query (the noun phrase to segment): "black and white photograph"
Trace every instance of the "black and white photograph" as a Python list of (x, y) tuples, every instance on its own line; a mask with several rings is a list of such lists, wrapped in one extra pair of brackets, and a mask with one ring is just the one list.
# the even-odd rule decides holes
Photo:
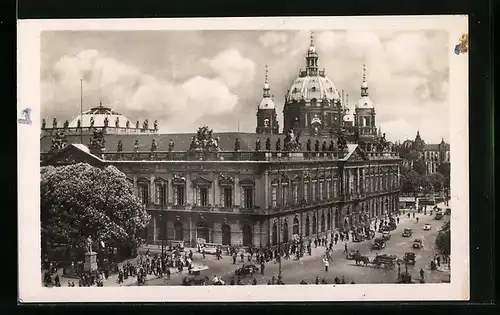
[(158, 301), (213, 301), (310, 299), (315, 300), (463, 300), (468, 298), (468, 268), (467, 59), (468, 49), (467, 18), (462, 16), (408, 17), (372, 17), (204, 19), (105, 21), (32, 21), (20, 26), (19, 52), (20, 86), (33, 92), (19, 99), (20, 156), (20, 218), (30, 216), (30, 222), (20, 221), (20, 243), (30, 244), (20, 250), (20, 284), (22, 300), (47, 301), (120, 301), (124, 295)]

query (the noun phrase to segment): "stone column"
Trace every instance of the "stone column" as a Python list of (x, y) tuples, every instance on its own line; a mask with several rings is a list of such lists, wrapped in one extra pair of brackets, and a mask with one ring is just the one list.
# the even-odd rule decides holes
[(264, 205), (261, 205), (261, 209), (268, 209), (269, 207), (269, 184), (270, 186), (269, 177), (269, 172), (266, 170), (264, 174), (263, 185), (262, 189), (263, 189), (264, 194), (263, 198), (264, 202)]
[(191, 173), (189, 172), (188, 171), (185, 175), (185, 203), (187, 203), (191, 205), (194, 205), (195, 202), (193, 189), (191, 186)]
[(214, 172), (213, 175), (214, 181), (213, 179), (212, 196), (212, 203), (211, 201), (212, 206), (216, 206), (216, 205), (220, 206), (222, 204), (221, 199), (221, 191), (219, 183), (219, 176), (218, 174)]
[(173, 177), (171, 173), (167, 174), (167, 181), (168, 179), (167, 188), (167, 203), (172, 203), (173, 205), (175, 196), (173, 196), (173, 188), (172, 181)]
[(155, 198), (156, 194), (155, 180), (155, 176), (153, 174), (150, 178), (150, 202), (151, 204), (155, 204), (156, 202)]
[(235, 198), (234, 203), (236, 206), (242, 207), (240, 203), (241, 203), (241, 187), (239, 184), (239, 174), (237, 174), (234, 178), (234, 189), (235, 193), (234, 194)]

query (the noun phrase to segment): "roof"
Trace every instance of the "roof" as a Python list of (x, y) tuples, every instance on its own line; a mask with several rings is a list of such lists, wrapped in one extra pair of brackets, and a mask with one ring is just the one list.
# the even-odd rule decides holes
[[(158, 151), (168, 151), (168, 145), (171, 138), (175, 145), (174, 151), (184, 151), (188, 150), (191, 142), (191, 138), (197, 133), (177, 133), (175, 134), (146, 134), (142, 135), (128, 134), (105, 134), (105, 147), (107, 152), (116, 152), (118, 143), (121, 139), (123, 146), (123, 151), (133, 151), (135, 139), (139, 140), (139, 151), (150, 151), (152, 140), (155, 139)], [(233, 151), (236, 138), (240, 138), (240, 151), (251, 151), (255, 150), (255, 142), (258, 137), (261, 141), (261, 149), (265, 149), (265, 142), (268, 137), (271, 137), (272, 147), (274, 151), (276, 140), (280, 137), (282, 146), (285, 135), (281, 134), (277, 135), (270, 135), (251, 133), (226, 132), (218, 133), (214, 132), (214, 136), (219, 136), (219, 146), (222, 151)], [(66, 135), (67, 144), (79, 144), (83, 142), (85, 146), (89, 144), (91, 135), (83, 135), (81, 140), (79, 135)], [(48, 136), (44, 136), (40, 141), (40, 148), (41, 152), (49, 152), (52, 142), (52, 137)], [(330, 142), (331, 138), (321, 137), (310, 137), (313, 149), (316, 140), (322, 141)], [(309, 137), (301, 137), (302, 148), (305, 152), (306, 147), (306, 143)]]
[(365, 108), (369, 109), (374, 108), (374, 104), (370, 98), (368, 97), (370, 96), (362, 96), (356, 104), (356, 108)]
[(259, 106), (259, 109), (275, 109), (275, 105), (272, 99), (267, 97), (263, 98)]

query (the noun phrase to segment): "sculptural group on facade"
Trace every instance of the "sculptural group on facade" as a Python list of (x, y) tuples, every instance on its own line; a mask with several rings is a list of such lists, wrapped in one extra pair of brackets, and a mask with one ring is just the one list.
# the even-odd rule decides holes
[(93, 131), (93, 135), (90, 141), (89, 148), (94, 149), (100, 150), (104, 149), (105, 145), (104, 130), (100, 129)]
[(284, 140), (284, 151), (298, 151), (301, 149), (301, 145), (299, 141), (299, 135), (295, 136), (294, 133), (293, 129), (290, 129), (288, 133), (286, 133)]
[(57, 152), (65, 148), (67, 144), (66, 136), (65, 135), (63, 131), (58, 131), (52, 139), (52, 143), (50, 151), (53, 152)]
[(192, 137), (189, 150), (194, 151), (220, 151), (219, 144), (219, 137), (213, 137), (213, 130), (209, 130), (207, 126), (198, 128), (197, 135)]

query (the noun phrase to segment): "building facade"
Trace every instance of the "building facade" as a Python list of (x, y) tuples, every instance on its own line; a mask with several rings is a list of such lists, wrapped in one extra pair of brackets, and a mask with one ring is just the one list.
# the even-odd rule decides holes
[[(443, 140), (438, 144), (426, 144), (424, 140), (421, 137), (418, 130), (416, 135), (415, 140), (407, 140), (402, 143), (403, 144), (397, 145), (406, 150), (411, 150), (417, 153), (417, 158), (423, 160), (425, 163), (427, 173), (430, 174), (438, 172), (441, 164), (444, 163), (450, 163), (450, 145)], [(402, 161), (404, 167), (412, 167), (413, 163), (412, 160), (404, 158)]]

